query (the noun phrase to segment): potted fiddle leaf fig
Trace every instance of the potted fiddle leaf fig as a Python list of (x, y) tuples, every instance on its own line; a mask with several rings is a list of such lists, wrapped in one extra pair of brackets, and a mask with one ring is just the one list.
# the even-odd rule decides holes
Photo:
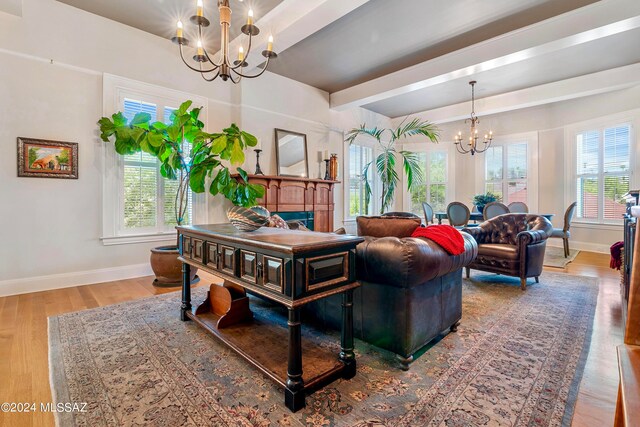
[(407, 137), (417, 135), (426, 136), (431, 142), (438, 143), (439, 129), (432, 123), (415, 118), (408, 123), (402, 122), (396, 129), (389, 129), (367, 128), (365, 124), (351, 130), (346, 135), (346, 142), (353, 143), (359, 135), (365, 135), (374, 138), (377, 142), (380, 153), (376, 158), (365, 165), (362, 172), (365, 193), (364, 208), (367, 213), (372, 191), (369, 174), (370, 167), (375, 163), (375, 168), (382, 185), (381, 194), (380, 215), (390, 208), (393, 203), (399, 178), (396, 168), (398, 157), (402, 158), (403, 166), (407, 179), (407, 190), (411, 191), (414, 185), (420, 185), (424, 180), (419, 159), (417, 154), (406, 150), (399, 150), (396, 146), (398, 141)]
[[(221, 194), (235, 205), (248, 207), (254, 205), (257, 199), (264, 195), (264, 188), (249, 183), (247, 173), (241, 168), (237, 168), (238, 178), (233, 178), (228, 165), (240, 165), (244, 163), (245, 157), (244, 150), (257, 144), (256, 136), (241, 130), (235, 123), (217, 133), (209, 133), (204, 130), (204, 123), (198, 119), (202, 108), (190, 108), (193, 101), (186, 101), (176, 110), (171, 113), (171, 123), (155, 122), (148, 113), (139, 112), (129, 121), (121, 111), (109, 117), (103, 117), (98, 122), (101, 133), (101, 139), (106, 142), (112, 141), (117, 153), (124, 156), (141, 152), (147, 153), (158, 159), (162, 176), (168, 179), (178, 181), (174, 207), (175, 223), (180, 226), (184, 223), (188, 205), (188, 190), (202, 194), (207, 188), (212, 195)], [(181, 284), (181, 264), (178, 260), (178, 245), (155, 247), (151, 252), (151, 265), (156, 277), (154, 284), (160, 286), (176, 286)], [(192, 280), (196, 272), (192, 270)]]

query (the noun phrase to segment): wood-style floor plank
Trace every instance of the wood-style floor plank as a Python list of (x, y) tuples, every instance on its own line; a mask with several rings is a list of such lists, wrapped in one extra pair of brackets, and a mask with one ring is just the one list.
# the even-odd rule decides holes
[[(51, 402), (48, 368), (48, 340), (47, 317), (151, 296), (168, 292), (174, 292), (179, 288), (157, 288), (152, 285), (152, 276), (106, 283), (0, 298), (0, 402)], [(564, 269), (545, 268), (550, 271), (597, 277), (600, 283), (599, 294), (589, 355), (580, 388), (573, 421), (574, 426), (588, 426), (599, 427), (612, 425), (615, 409), (618, 381), (616, 346), (622, 343), (623, 336), (619, 287), (619, 273), (608, 269), (608, 255), (583, 252)], [(52, 426), (54, 422), (52, 414), (38, 412), (30, 414), (0, 414), (0, 427)], [(202, 280), (197, 286), (208, 286), (212, 281), (221, 282), (216, 277), (199, 271)]]

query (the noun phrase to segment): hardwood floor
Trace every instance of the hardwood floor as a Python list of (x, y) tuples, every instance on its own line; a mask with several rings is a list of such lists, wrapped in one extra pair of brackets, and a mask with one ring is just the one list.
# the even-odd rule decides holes
[[(51, 402), (48, 367), (47, 317), (63, 313), (98, 307), (151, 296), (176, 290), (154, 288), (151, 283), (151, 278), (147, 277), (107, 283), (69, 288), (0, 298), (0, 402)], [(589, 356), (581, 384), (573, 422), (574, 426), (608, 426), (613, 424), (618, 381), (617, 363), (615, 346), (622, 342), (621, 310), (619, 292), (619, 274), (608, 267), (608, 255), (582, 252), (566, 269), (547, 268), (551, 271), (596, 277), (600, 278), (600, 290)], [(34, 413), (12, 414), (0, 413), (0, 427), (11, 426), (50, 426), (54, 424), (52, 414), (38, 411)], [(220, 280), (206, 274), (201, 274), (201, 286)]]

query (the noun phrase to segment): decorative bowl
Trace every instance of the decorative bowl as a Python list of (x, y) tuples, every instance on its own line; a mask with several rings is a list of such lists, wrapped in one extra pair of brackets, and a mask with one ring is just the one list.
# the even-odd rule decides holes
[[(249, 232), (254, 231), (267, 224), (269, 216), (262, 215), (264, 212), (258, 209), (261, 212), (256, 212), (255, 207), (250, 209), (238, 206), (232, 206), (227, 212), (227, 216), (232, 225), (236, 228), (241, 231)], [(268, 214), (269, 213), (266, 209), (259, 207), (262, 209)]]

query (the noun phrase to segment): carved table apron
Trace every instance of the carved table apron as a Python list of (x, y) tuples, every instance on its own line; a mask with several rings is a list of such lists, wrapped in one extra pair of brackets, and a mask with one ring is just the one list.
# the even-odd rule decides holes
[[(283, 387), (286, 407), (295, 412), (305, 406), (305, 394), (339, 378), (352, 378), (356, 372), (356, 363), (353, 351), (353, 290), (359, 285), (355, 280), (355, 247), (364, 239), (353, 236), (269, 228), (262, 228), (252, 232), (240, 232), (229, 224), (178, 226), (180, 259), (183, 265), (181, 321), (193, 320)], [(301, 331), (300, 309), (304, 304), (338, 293), (343, 294), (341, 340), (341, 351), (338, 358), (316, 344), (302, 340)], [(249, 307), (246, 291), (256, 294), (285, 306), (288, 310), (288, 328), (284, 329), (263, 319), (255, 318)], [(212, 284), (205, 302), (195, 309), (191, 305), (190, 276), (191, 265), (225, 279), (223, 285)], [(303, 374), (302, 358), (304, 353), (309, 355), (313, 363), (307, 365)], [(284, 341), (288, 342), (287, 349), (278, 344)], [(281, 362), (286, 359), (287, 367)]]

